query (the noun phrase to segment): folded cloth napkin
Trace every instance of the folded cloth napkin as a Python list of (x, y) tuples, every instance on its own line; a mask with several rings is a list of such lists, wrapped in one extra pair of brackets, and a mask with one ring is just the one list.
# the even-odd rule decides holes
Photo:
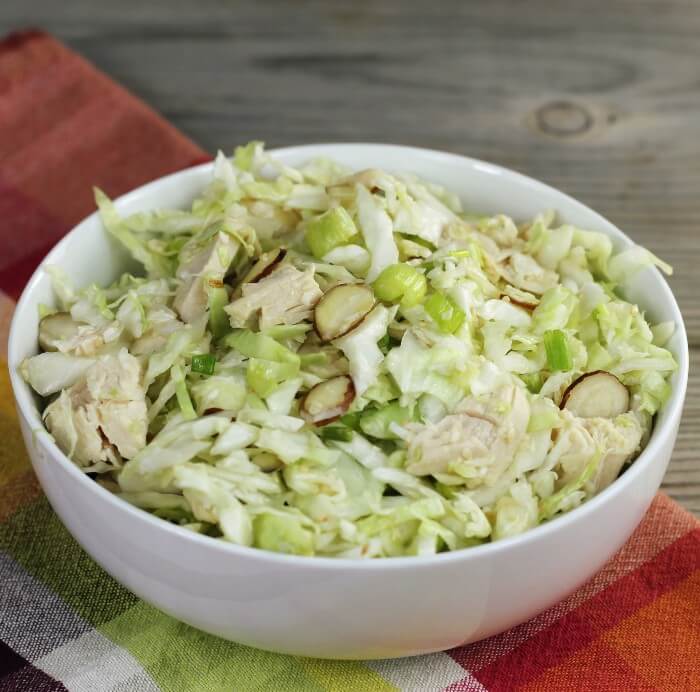
[[(87, 556), (64, 529), (44, 498), (28, 463), (13, 405), (5, 360), (0, 368), (0, 690), (135, 690), (320, 690), (358, 692), (362, 690), (700, 690), (700, 523), (664, 495), (658, 495), (633, 537), (604, 569), (569, 598), (525, 624), (476, 644), (422, 657), (364, 662), (335, 662), (278, 655), (248, 648), (207, 635), (158, 612), (119, 585)], [(15, 299), (36, 264), (61, 235), (93, 209), (92, 184), (115, 196), (160, 175), (206, 160), (209, 156), (142, 103), (61, 44), (39, 31), (7, 37), (0, 45), (0, 359), (4, 358), (8, 323)]]

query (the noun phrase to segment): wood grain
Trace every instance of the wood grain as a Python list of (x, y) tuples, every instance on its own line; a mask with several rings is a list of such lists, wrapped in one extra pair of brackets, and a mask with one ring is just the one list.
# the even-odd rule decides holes
[(691, 379), (685, 415), (664, 488), (700, 516), (700, 305), (698, 297), (700, 259), (700, 4), (695, 0), (654, 1), (466, 2), (459, 0), (430, 3), (390, 0), (347, 3), (311, 2), (235, 2), (223, 0), (125, 0), (115, 3), (6, 0), (0, 4), (0, 33), (31, 24), (47, 28), (156, 108), (199, 143), (211, 150), (255, 138), (273, 145), (336, 140), (390, 141), (451, 150), (500, 163), (551, 183), (600, 211), (633, 237), (672, 263), (676, 271), (670, 282), (684, 313), (692, 351)]

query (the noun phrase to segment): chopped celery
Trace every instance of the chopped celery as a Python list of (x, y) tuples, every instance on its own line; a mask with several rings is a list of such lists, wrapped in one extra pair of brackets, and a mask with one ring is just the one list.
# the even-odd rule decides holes
[(393, 303), (398, 302), (405, 308), (409, 308), (419, 304), (423, 301), (427, 291), (427, 281), (424, 275), (416, 268), (406, 264), (399, 263), (388, 266), (381, 272), (373, 284), (375, 294), (380, 300)]
[(537, 372), (538, 373), (525, 373), (520, 375), (520, 377), (526, 385), (529, 391), (533, 393), (538, 393), (542, 387), (543, 381), (541, 373)]
[(548, 366), (551, 371), (569, 371), (573, 366), (572, 357), (566, 335), (563, 330), (549, 330), (544, 333), (544, 342), (547, 358)]
[(248, 363), (246, 378), (248, 384), (255, 393), (264, 398), (270, 395), (283, 382), (294, 377), (298, 372), (298, 367), (291, 363), (283, 363), (267, 360), (255, 358), (251, 358)]
[(321, 438), (327, 441), (334, 441), (348, 442), (352, 441), (353, 431), (349, 428), (337, 425), (329, 425), (320, 428), (319, 434)]
[(320, 259), (336, 247), (346, 244), (351, 238), (357, 234), (357, 229), (349, 213), (342, 207), (334, 207), (308, 223), (305, 238), (314, 257)]
[(354, 430), (359, 430), (360, 420), (362, 416), (361, 412), (353, 412), (342, 415), (339, 420), (345, 426)]
[(178, 365), (174, 365), (171, 369), (171, 374), (172, 378), (175, 383), (175, 392), (178, 405), (185, 420), (192, 420), (198, 417), (195, 411), (190, 398), (182, 368)]
[(360, 429), (367, 435), (380, 439), (398, 439), (397, 435), (391, 430), (391, 424), (394, 423), (401, 425), (411, 420), (412, 416), (410, 410), (400, 406), (396, 401), (377, 409), (370, 410), (363, 414), (359, 422)]
[(229, 299), (227, 291), (224, 287), (212, 287), (208, 291), (209, 327), (215, 339), (219, 339), (230, 331), (230, 326), (229, 319), (223, 308), (228, 304)]
[(198, 354), (192, 356), (191, 367), (192, 371), (195, 372), (208, 375), (212, 375), (214, 372), (216, 362), (216, 358), (210, 354)]
[(465, 317), (465, 313), (448, 297), (441, 293), (433, 293), (425, 302), (424, 306), (427, 313), (435, 322), (441, 331), (448, 333), (454, 333), (460, 328), (464, 321)]
[(300, 363), (300, 359), (298, 355), (280, 344), (273, 338), (260, 333), (255, 333), (248, 330), (238, 330), (227, 336), (225, 342), (227, 346), (234, 348), (244, 355), (252, 358), (253, 357), (276, 362), (295, 364), (298, 368)]

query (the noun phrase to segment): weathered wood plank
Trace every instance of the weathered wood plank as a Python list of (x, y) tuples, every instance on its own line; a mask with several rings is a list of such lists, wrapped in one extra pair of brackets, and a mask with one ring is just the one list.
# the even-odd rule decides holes
[(698, 374), (700, 370), (700, 348), (696, 347), (690, 351), (690, 377), (686, 399), (686, 403), (673, 456), (664, 480), (663, 489), (689, 510), (700, 517), (700, 468), (698, 451), (700, 447), (700, 378)]
[(694, 349), (688, 403), (665, 488), (700, 516), (700, 304), (698, 300), (700, 253), (700, 5), (694, 0), (607, 2), (466, 2), (451, 0), (435, 5), (404, 0), (384, 0), (372, 3), (282, 2), (224, 2), (220, 0), (125, 0), (115, 3), (4, 0), (0, 5), (0, 33), (28, 24), (46, 27), (153, 106), (210, 151), (255, 138), (273, 145), (336, 140), (390, 141), (451, 150), (510, 166), (559, 187), (603, 213), (634, 238), (673, 263), (676, 271), (670, 282), (680, 302)]

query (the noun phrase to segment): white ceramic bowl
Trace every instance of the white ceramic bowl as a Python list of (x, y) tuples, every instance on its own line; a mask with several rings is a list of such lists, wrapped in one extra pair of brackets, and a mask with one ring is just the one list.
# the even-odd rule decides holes
[[(124, 503), (84, 475), (60, 451), (43, 428), (35, 397), (16, 372), (20, 360), (37, 352), (37, 304), (54, 302), (49, 279), (39, 266), (20, 299), (11, 328), (9, 354), (11, 378), (26, 444), (35, 470), (54, 509), (73, 536), (104, 569), (141, 598), (177, 618), (210, 633), (256, 647), (293, 654), (333, 658), (382, 658), (433, 652), (477, 640), (519, 624), (568, 595), (601, 568), (637, 526), (661, 482), (674, 445), (686, 388), (688, 363), (687, 343), (682, 317), (670, 289), (656, 270), (643, 271), (627, 288), (627, 296), (641, 305), (652, 320), (672, 320), (678, 327), (670, 345), (680, 365), (673, 379), (673, 393), (659, 417), (648, 445), (628, 471), (589, 503), (520, 536), (471, 549), (424, 558), (397, 558), (371, 561), (287, 556), (243, 547), (191, 533)], [(292, 165), (319, 155), (330, 156), (356, 169), (372, 166), (415, 173), (460, 193), (466, 208), (528, 218), (545, 209), (556, 209), (563, 221), (608, 234), (619, 248), (630, 242), (617, 228), (584, 205), (543, 184), (500, 167), (451, 154), (406, 147), (369, 144), (327, 144), (278, 149), (277, 157)], [(107, 236), (94, 213), (67, 235), (43, 261), (60, 266), (80, 285), (112, 282), (130, 263), (122, 250)], [(118, 199), (117, 206), (122, 213), (188, 204), (210, 178), (212, 164), (205, 164), (150, 183)]]

